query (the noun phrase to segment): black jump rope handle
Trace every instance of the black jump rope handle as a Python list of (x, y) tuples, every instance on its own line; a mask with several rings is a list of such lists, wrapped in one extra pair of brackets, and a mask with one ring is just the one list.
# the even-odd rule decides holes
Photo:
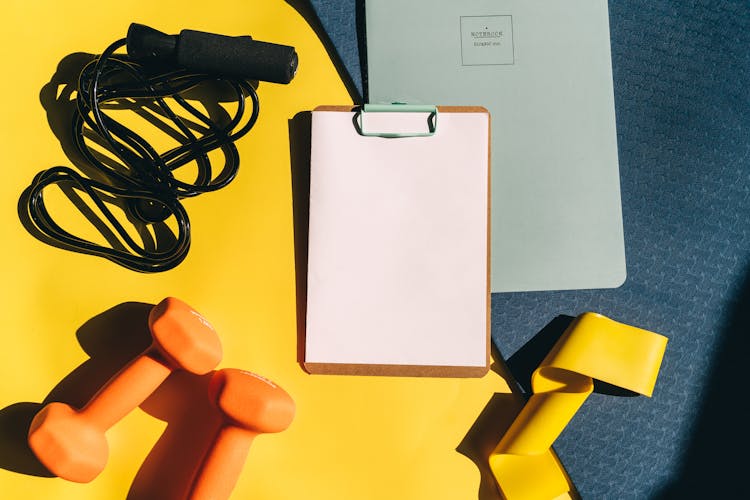
[(136, 59), (171, 62), (171, 63), (195, 72), (286, 84), (292, 80), (297, 70), (298, 58), (294, 47), (253, 40), (250, 36), (240, 36), (234, 37), (184, 29), (177, 35), (169, 35), (144, 25), (133, 22), (129, 28), (126, 41), (128, 55)]

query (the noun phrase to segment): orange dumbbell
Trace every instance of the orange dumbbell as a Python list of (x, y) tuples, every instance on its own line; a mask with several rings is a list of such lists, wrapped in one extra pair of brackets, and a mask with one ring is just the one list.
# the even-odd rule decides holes
[(176, 368), (199, 374), (209, 373), (222, 358), (222, 348), (216, 332), (202, 316), (180, 300), (171, 297), (164, 300), (150, 310), (148, 323), (153, 339), (151, 346), (122, 369), (105, 384), (84, 407), (78, 410), (64, 403), (54, 402), (48, 404), (33, 418), (28, 435), (28, 444), (39, 460), (54, 474), (70, 481), (89, 482), (103, 470), (108, 457), (108, 446), (104, 432), (142, 403)]
[(224, 421), (216, 438), (207, 452), (199, 469), (188, 498), (192, 500), (220, 500), (229, 498), (244, 464), (252, 441), (258, 434), (284, 431), (292, 422), (295, 412), (295, 404), (289, 394), (272, 382), (256, 374), (236, 369), (221, 369), (214, 374), (209, 385), (209, 396), (222, 414)]

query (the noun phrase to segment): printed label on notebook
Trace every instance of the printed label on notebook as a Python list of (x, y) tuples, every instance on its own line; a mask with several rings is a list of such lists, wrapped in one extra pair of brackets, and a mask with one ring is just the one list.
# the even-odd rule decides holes
[(513, 31), (511, 15), (491, 15), (489, 16), (460, 16), (462, 66), (478, 65), (514, 65)]

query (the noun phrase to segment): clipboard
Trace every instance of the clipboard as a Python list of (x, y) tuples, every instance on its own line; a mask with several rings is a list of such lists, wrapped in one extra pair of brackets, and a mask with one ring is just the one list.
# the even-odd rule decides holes
[(480, 377), (488, 371), (490, 362), (489, 214), (490, 114), (482, 107), (414, 106), (395, 104), (374, 106), (321, 106), (312, 111), (307, 285), (304, 368), (310, 373), (450, 377)]

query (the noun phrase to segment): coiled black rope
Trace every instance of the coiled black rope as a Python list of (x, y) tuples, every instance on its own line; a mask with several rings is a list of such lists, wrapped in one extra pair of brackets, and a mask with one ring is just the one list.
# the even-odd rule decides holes
[[(258, 96), (250, 81), (190, 72), (137, 61), (125, 54), (115, 53), (127, 43), (125, 38), (112, 44), (97, 58), (84, 67), (79, 77), (72, 131), (74, 143), (91, 170), (87, 176), (65, 166), (52, 167), (38, 174), (26, 192), (28, 219), (37, 237), (62, 248), (103, 257), (132, 270), (144, 272), (158, 272), (172, 269), (185, 259), (190, 246), (190, 221), (180, 200), (223, 188), (235, 178), (239, 165), (239, 155), (234, 142), (248, 132), (257, 121), (259, 110)], [(56, 223), (45, 205), (43, 192), (54, 184), (67, 193), (77, 191), (86, 195), (101, 213), (97, 226), (112, 246), (101, 245), (72, 234)], [(118, 106), (138, 112), (149, 111), (170, 125), (169, 135), (178, 140), (179, 146), (160, 154), (147, 140), (106, 113), (107, 105), (117, 110)], [(237, 104), (234, 114), (221, 120), (214, 119), (188, 102), (184, 94), (209, 87), (216, 92), (220, 87), (223, 101), (227, 90)], [(198, 165), (195, 181), (187, 182), (177, 179), (173, 173), (187, 164)], [(134, 226), (142, 241), (136, 241), (111, 209), (112, 204), (124, 210), (128, 223)], [(209, 152), (221, 149), (225, 159), (223, 167), (216, 171), (209, 158)], [(174, 218), (177, 231), (172, 231), (164, 221)], [(104, 155), (92, 145), (103, 147), (112, 155)], [(179, 115), (169, 104), (174, 102), (182, 109)], [(250, 111), (245, 103), (248, 97), (251, 102)]]

